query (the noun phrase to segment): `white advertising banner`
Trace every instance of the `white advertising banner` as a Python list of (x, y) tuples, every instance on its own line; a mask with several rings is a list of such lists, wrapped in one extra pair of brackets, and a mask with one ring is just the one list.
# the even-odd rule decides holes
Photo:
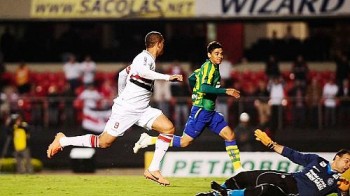
[(176, 18), (183, 19), (208, 18), (216, 20), (223, 18), (228, 18), (232, 19), (239, 18), (249, 18), (253, 17), (257, 18), (262, 17), (266, 18), (287, 17), (311, 17), (334, 16), (350, 16), (350, 0), (136, 0), (53, 0), (31, 0), (30, 15), (31, 18), (57, 19), (75, 18), (79, 19), (86, 18), (96, 19), (101, 18), (126, 19), (131, 18), (136, 19), (163, 18)]
[[(233, 173), (232, 165), (226, 152), (167, 152), (162, 164), (162, 173), (164, 176), (177, 177), (230, 177)], [(295, 164), (277, 153), (271, 152), (241, 152), (241, 159), (243, 166), (246, 170), (276, 170), (286, 172), (292, 172), (299, 171), (302, 167)], [(335, 153), (316, 153), (320, 156), (330, 161), (332, 160)]]
[(283, 16), (288, 17), (292, 17), (335, 16), (350, 15), (350, 1), (348, 0), (277, 0), (207, 0), (197, 0), (195, 5), (196, 5), (195, 17), (221, 17), (225, 18), (242, 17), (279, 17)]

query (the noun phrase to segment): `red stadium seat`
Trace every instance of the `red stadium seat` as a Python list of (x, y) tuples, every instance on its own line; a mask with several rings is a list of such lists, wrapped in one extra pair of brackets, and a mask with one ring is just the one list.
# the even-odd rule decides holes
[(255, 76), (256, 76), (258, 80), (262, 80), (267, 81), (267, 77), (264, 70), (259, 71), (255, 72)]
[(322, 72), (321, 71), (321, 76), (322, 78), (327, 80), (331, 79), (335, 79), (335, 73), (333, 71), (327, 70)]
[(48, 75), (46, 76), (47, 78), (50, 82), (51, 83), (57, 83), (59, 79), (59, 75), (56, 73), (52, 72), (48, 72), (44, 74)]
[(236, 71), (232, 71), (231, 74), (231, 78), (234, 80), (239, 80), (240, 79), (240, 75), (241, 73)]

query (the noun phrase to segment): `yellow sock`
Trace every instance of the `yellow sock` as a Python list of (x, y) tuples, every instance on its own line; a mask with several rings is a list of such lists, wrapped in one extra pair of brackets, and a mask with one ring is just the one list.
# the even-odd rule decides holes
[(237, 145), (231, 145), (233, 146), (229, 145), (231, 146), (226, 146), (226, 150), (229, 156), (233, 166), (233, 169), (236, 170), (242, 167), (240, 160), (240, 153), (238, 148)]

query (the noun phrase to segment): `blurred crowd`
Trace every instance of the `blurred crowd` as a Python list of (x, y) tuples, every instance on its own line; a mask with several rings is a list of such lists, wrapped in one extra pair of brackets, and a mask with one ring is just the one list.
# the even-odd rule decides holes
[(33, 72), (25, 62), (20, 62), (15, 72), (7, 72), (4, 64), (1, 74), (1, 119), (2, 123), (11, 113), (21, 113), (26, 121), (33, 125), (45, 126), (56, 125), (60, 125), (64, 122), (68, 124), (73, 124), (77, 122), (81, 122), (83, 118), (90, 118), (82, 113), (84, 109), (97, 110), (103, 111), (108, 110), (116, 94), (116, 82), (115, 73), (96, 73), (96, 64), (89, 55), (85, 56), (79, 63), (74, 54), (69, 54), (66, 61), (62, 67), (62, 71), (56, 72)]
[[(274, 135), (276, 131), (285, 127), (317, 129), (341, 127), (349, 127), (347, 121), (350, 120), (349, 78), (350, 68), (350, 63), (347, 56), (343, 53), (338, 53), (335, 59), (336, 71), (324, 70), (317, 71), (309, 69), (308, 64), (302, 55), (297, 55), (291, 63), (291, 69), (283, 72), (280, 70), (278, 57), (274, 55), (270, 55), (265, 63), (265, 70), (254, 72), (248, 71), (239, 73), (237, 72), (231, 72), (231, 82), (233, 82), (233, 87), (241, 90), (242, 98), (241, 100), (232, 104), (228, 103), (228, 108), (236, 108), (230, 111), (230, 115), (234, 111), (241, 112), (233, 116), (239, 116), (240, 113), (245, 112), (251, 115), (252, 124)], [(231, 122), (238, 122), (233, 117)]]
[[(232, 127), (240, 125), (240, 114), (247, 114), (251, 126), (264, 130), (272, 136), (279, 130), (286, 127), (317, 129), (340, 127), (348, 128), (350, 117), (349, 82), (350, 67), (347, 50), (340, 52), (341, 48), (330, 53), (330, 41), (324, 33), (316, 28), (310, 32), (310, 36), (304, 40), (294, 36), (292, 26), (287, 26), (284, 36), (278, 36), (276, 31), (272, 32), (272, 37), (259, 39), (245, 54), (241, 61), (244, 67), (244, 62), (254, 60), (265, 63), (265, 70), (259, 71), (252, 70), (236, 71), (232, 58), (233, 54), (225, 54), (226, 58), (220, 66), (222, 80), (221, 85), (225, 87), (231, 87), (241, 91), (241, 98), (238, 100), (224, 96), (217, 99), (217, 110), (223, 114)], [(98, 25), (94, 27), (67, 25), (65, 31), (53, 43), (46, 40), (37, 43), (38, 38), (31, 36), (37, 30), (27, 27), (28, 38), (24, 35), (23, 39), (33, 44), (22, 43), (11, 33), (10, 28), (6, 28), (1, 38), (0, 69), (0, 87), (1, 91), (0, 108), (2, 123), (11, 113), (21, 113), (26, 121), (35, 126), (49, 126), (72, 125), (80, 122), (85, 131), (101, 132), (109, 115), (112, 102), (117, 95), (118, 70), (107, 72), (98, 71), (96, 61), (88, 53), (101, 57), (93, 48), (94, 33), (93, 29), (99, 29)], [(180, 25), (171, 26), (176, 33), (167, 42), (167, 50), (165, 59), (175, 59), (167, 69), (157, 66), (160, 72), (171, 74), (183, 74), (186, 78), (190, 73), (181, 66), (181, 61), (191, 62), (192, 66), (189, 70), (193, 70), (201, 64), (202, 51), (195, 49), (205, 44), (206, 38), (203, 32), (204, 24), (200, 24), (193, 27), (184, 28)], [(168, 83), (157, 80), (154, 87), (154, 98), (152, 104), (159, 108), (172, 119), (177, 129), (182, 129), (187, 119), (191, 105), (191, 91), (186, 81), (182, 83)], [(30, 52), (48, 51), (60, 55), (63, 60), (62, 71), (54, 72), (35, 72), (31, 70), (25, 61), (19, 63), (15, 72), (7, 72), (4, 60), (22, 59), (27, 56), (16, 55), (16, 52), (25, 54), (29, 57), (51, 57), (47, 52), (42, 55), (35, 55)], [(132, 54), (132, 49), (136, 48), (139, 41), (138, 32), (130, 30), (134, 35), (115, 33), (120, 42), (116, 42), (113, 51), (118, 52), (117, 48), (123, 46), (124, 36), (128, 37), (128, 51)], [(308, 61), (334, 61), (336, 66), (335, 71), (325, 70), (311, 70), (308, 65)], [(39, 43), (51, 43), (46, 50), (39, 47), (34, 50), (19, 50), (19, 46), (35, 46)], [(280, 61), (290, 62), (290, 70), (280, 70)], [(129, 61), (129, 57), (123, 56)]]
[[(265, 71), (235, 71), (234, 65), (226, 59), (220, 67), (222, 75), (222, 86), (235, 88), (241, 91), (241, 96), (239, 100), (227, 97), (219, 97), (217, 105), (217, 110), (224, 114), (231, 126), (235, 127), (240, 123), (239, 118), (242, 113), (250, 115), (250, 124), (266, 131), (273, 135), (279, 130), (285, 127), (306, 128), (320, 129), (339, 126), (348, 128), (350, 117), (350, 105), (349, 78), (350, 66), (348, 58), (344, 53), (339, 53), (335, 61), (336, 71), (325, 70), (321, 71), (310, 70), (307, 63), (302, 55), (297, 55), (291, 63), (291, 69), (286, 71), (280, 71), (278, 56), (270, 55), (265, 63)], [(62, 66), (62, 71), (56, 72), (32, 72), (25, 62), (20, 62), (14, 73), (7, 72), (5, 66), (1, 62), (1, 122), (13, 112), (20, 112), (26, 121), (33, 125), (44, 126), (55, 126), (82, 123), (85, 130), (97, 132), (102, 131), (105, 121), (108, 117), (111, 104), (116, 95), (118, 70), (111, 72), (98, 72), (96, 64), (90, 55), (86, 55), (79, 62), (74, 54), (69, 54)], [(176, 128), (182, 130), (188, 116), (191, 105), (191, 90), (186, 82), (180, 83), (169, 83), (157, 81), (154, 87), (154, 95), (153, 104), (160, 109), (175, 122)], [(186, 77), (190, 74), (183, 70), (179, 62), (175, 61), (166, 69), (158, 71), (171, 74), (182, 74)]]

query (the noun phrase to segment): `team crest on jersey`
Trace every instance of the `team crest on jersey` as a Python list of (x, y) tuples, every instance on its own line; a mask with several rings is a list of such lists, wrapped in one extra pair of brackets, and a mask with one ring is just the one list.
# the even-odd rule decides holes
[(327, 163), (326, 163), (323, 161), (319, 163), (321, 167), (326, 167), (327, 165)]
[(335, 178), (329, 178), (327, 181), (328, 186), (329, 186), (333, 185), (335, 180), (333, 179)]
[(119, 125), (119, 122), (116, 122), (114, 126), (114, 129), (118, 129)]

